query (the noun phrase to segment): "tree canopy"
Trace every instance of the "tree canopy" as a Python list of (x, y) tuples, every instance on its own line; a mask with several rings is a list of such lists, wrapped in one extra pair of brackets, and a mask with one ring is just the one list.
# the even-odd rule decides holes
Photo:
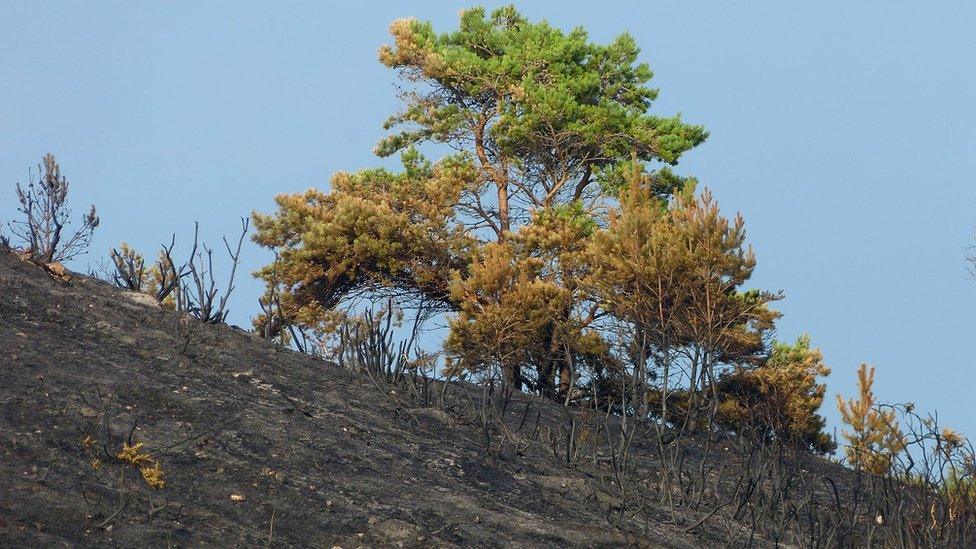
[(607, 44), (595, 44), (581, 27), (566, 32), (544, 22), (531, 22), (510, 6), (489, 13), (478, 7), (461, 12), (458, 30), (439, 34), (429, 22), (401, 18), (389, 27), (394, 42), (379, 49), (380, 62), (397, 71), (402, 109), (386, 121), (387, 134), (374, 149), (379, 156), (401, 154), (402, 170), (372, 169), (334, 175), (330, 189), (278, 196), (275, 214), (255, 214), (256, 241), (276, 252), (277, 260), (258, 273), (281, 303), (282, 319), (257, 318), (264, 334), (269, 326), (298, 325), (307, 330), (328, 331), (345, 304), (361, 299), (388, 299), (449, 314), (445, 372), (491, 378), (553, 398), (590, 401), (605, 406), (632, 406), (670, 421), (668, 405), (681, 395), (681, 416), (714, 421), (718, 374), (732, 368), (757, 368), (769, 359), (769, 341), (778, 313), (769, 306), (780, 295), (746, 287), (756, 264), (741, 217), (725, 218), (709, 191), (698, 192), (696, 180), (673, 172), (682, 154), (703, 142), (708, 134), (702, 127), (650, 112), (658, 91), (648, 86), (652, 73), (631, 35), (623, 34)]
[(388, 119), (385, 128), (396, 131), (379, 143), (375, 151), (382, 157), (424, 142), (443, 143), (471, 158), (479, 173), (479, 180), (461, 206), (474, 225), (489, 227), (500, 241), (515, 225), (529, 221), (533, 210), (579, 199), (592, 206), (603, 196), (603, 189), (593, 187), (596, 180), (612, 186), (616, 169), (634, 155), (640, 161), (676, 164), (681, 154), (701, 143), (707, 135), (702, 127), (683, 123), (678, 116), (660, 117), (648, 113), (658, 91), (646, 85), (653, 75), (647, 64), (637, 62), (639, 49), (631, 36), (625, 33), (607, 45), (593, 44), (582, 27), (566, 33), (543, 22), (531, 23), (510, 6), (487, 14), (481, 7), (463, 11), (457, 32), (437, 34), (430, 23), (409, 19), (396, 20), (389, 29), (396, 43), (380, 48), (380, 61), (397, 70), (407, 87), (402, 94), (404, 109)]

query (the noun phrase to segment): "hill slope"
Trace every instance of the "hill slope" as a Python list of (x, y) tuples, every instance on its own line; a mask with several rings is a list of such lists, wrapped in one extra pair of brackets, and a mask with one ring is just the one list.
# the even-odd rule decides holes
[[(364, 377), (297, 353), (277, 349), (235, 328), (181, 320), (144, 299), (80, 275), (65, 283), (8, 253), (0, 253), (0, 532), (3, 545), (70, 544), (99, 545), (285, 545), (320, 546), (616, 545), (689, 546), (703, 541), (668, 527), (643, 527), (639, 538), (607, 520), (610, 506), (585, 473), (557, 464), (552, 455), (529, 451), (523, 456), (488, 456), (476, 429), (441, 410), (406, 405)], [(116, 458), (124, 444), (138, 444), (162, 468), (165, 488), (152, 489), (135, 468)], [(560, 407), (519, 396), (540, 422), (560, 412)]]

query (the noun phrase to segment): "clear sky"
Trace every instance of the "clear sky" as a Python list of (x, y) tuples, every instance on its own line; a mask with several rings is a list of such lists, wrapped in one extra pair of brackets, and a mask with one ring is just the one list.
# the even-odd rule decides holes
[[(976, 281), (967, 278), (964, 256), (976, 228), (976, 34), (976, 5), (970, 2), (604, 2), (521, 2), (522, 12), (562, 27), (585, 26), (595, 41), (607, 41), (625, 29), (634, 35), (656, 74), (657, 114), (682, 113), (687, 121), (704, 124), (712, 133), (708, 142), (685, 156), (678, 171), (697, 176), (716, 193), (725, 213), (742, 212), (759, 260), (755, 286), (786, 291), (779, 333), (786, 340), (808, 331), (833, 369), (828, 394), (851, 393), (860, 361), (878, 365), (876, 393), (883, 400), (910, 401), (975, 436)], [(14, 215), (14, 186), (46, 151), (55, 153), (71, 183), (76, 215), (94, 201), (102, 219), (91, 254), (73, 266), (82, 271), (122, 240), (148, 252), (176, 231), (185, 244), (195, 219), (212, 244), (238, 229), (238, 216), (271, 209), (274, 194), (326, 186), (332, 172), (385, 164), (370, 154), (385, 118), (395, 110), (394, 74), (377, 63), (377, 48), (388, 41), (387, 26), (394, 18), (418, 15), (444, 31), (455, 27), (458, 10), (471, 4), (451, 2), (155, 2), (0, 2), (0, 220)], [(267, 260), (263, 251), (249, 245), (230, 321), (247, 327), (261, 287), (246, 274)], [(837, 416), (831, 399), (824, 408), (831, 421)]]

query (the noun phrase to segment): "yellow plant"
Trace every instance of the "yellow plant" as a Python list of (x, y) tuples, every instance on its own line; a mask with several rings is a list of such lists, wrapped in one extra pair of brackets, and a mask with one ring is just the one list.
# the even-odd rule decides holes
[(144, 479), (149, 486), (155, 489), (160, 489), (165, 487), (164, 474), (159, 461), (157, 459), (150, 468), (150, 466), (141, 467), (140, 471)]
[(858, 372), (859, 398), (845, 401), (838, 394), (837, 401), (843, 422), (852, 429), (843, 431), (843, 436), (847, 441), (846, 454), (851, 464), (872, 474), (881, 475), (887, 473), (891, 468), (895, 457), (905, 449), (905, 442), (893, 410), (883, 410), (875, 406), (875, 398), (872, 391), (875, 369), (863, 363)]
[(144, 443), (140, 442), (130, 447), (127, 443), (123, 443), (123, 449), (115, 456), (121, 461), (139, 467), (147, 465), (152, 462), (152, 456), (148, 453), (141, 452), (141, 449)]
[(143, 442), (139, 442), (131, 446), (123, 442), (123, 449), (116, 455), (117, 459), (123, 462), (139, 468), (142, 475), (147, 484), (151, 487), (157, 489), (165, 487), (164, 474), (159, 461), (153, 459), (150, 453), (142, 451)]
[(719, 398), (718, 421), (736, 430), (746, 427), (757, 427), (770, 430), (777, 439), (800, 443), (820, 453), (832, 452), (835, 445), (830, 436), (824, 433), (825, 419), (818, 413), (827, 387), (818, 380), (830, 374), (830, 369), (824, 364), (821, 350), (811, 347), (809, 337), (803, 334), (793, 345), (774, 341), (770, 357), (757, 368), (736, 370), (722, 376), (718, 386)]

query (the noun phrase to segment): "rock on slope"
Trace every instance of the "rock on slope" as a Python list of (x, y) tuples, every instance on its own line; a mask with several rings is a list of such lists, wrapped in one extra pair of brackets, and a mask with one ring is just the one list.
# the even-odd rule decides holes
[[(442, 411), (411, 406), (384, 395), (369, 379), (297, 353), (278, 350), (237, 329), (178, 320), (173, 314), (98, 281), (76, 275), (67, 284), (6, 252), (0, 255), (0, 546), (68, 544), (126, 546), (190, 545), (361, 546), (539, 546), (696, 545), (703, 542), (663, 527), (637, 538), (607, 521), (607, 506), (584, 488), (587, 476), (540, 453), (489, 462), (475, 430)], [(136, 468), (116, 458), (124, 444), (137, 444), (163, 471), (164, 488), (151, 488)]]

